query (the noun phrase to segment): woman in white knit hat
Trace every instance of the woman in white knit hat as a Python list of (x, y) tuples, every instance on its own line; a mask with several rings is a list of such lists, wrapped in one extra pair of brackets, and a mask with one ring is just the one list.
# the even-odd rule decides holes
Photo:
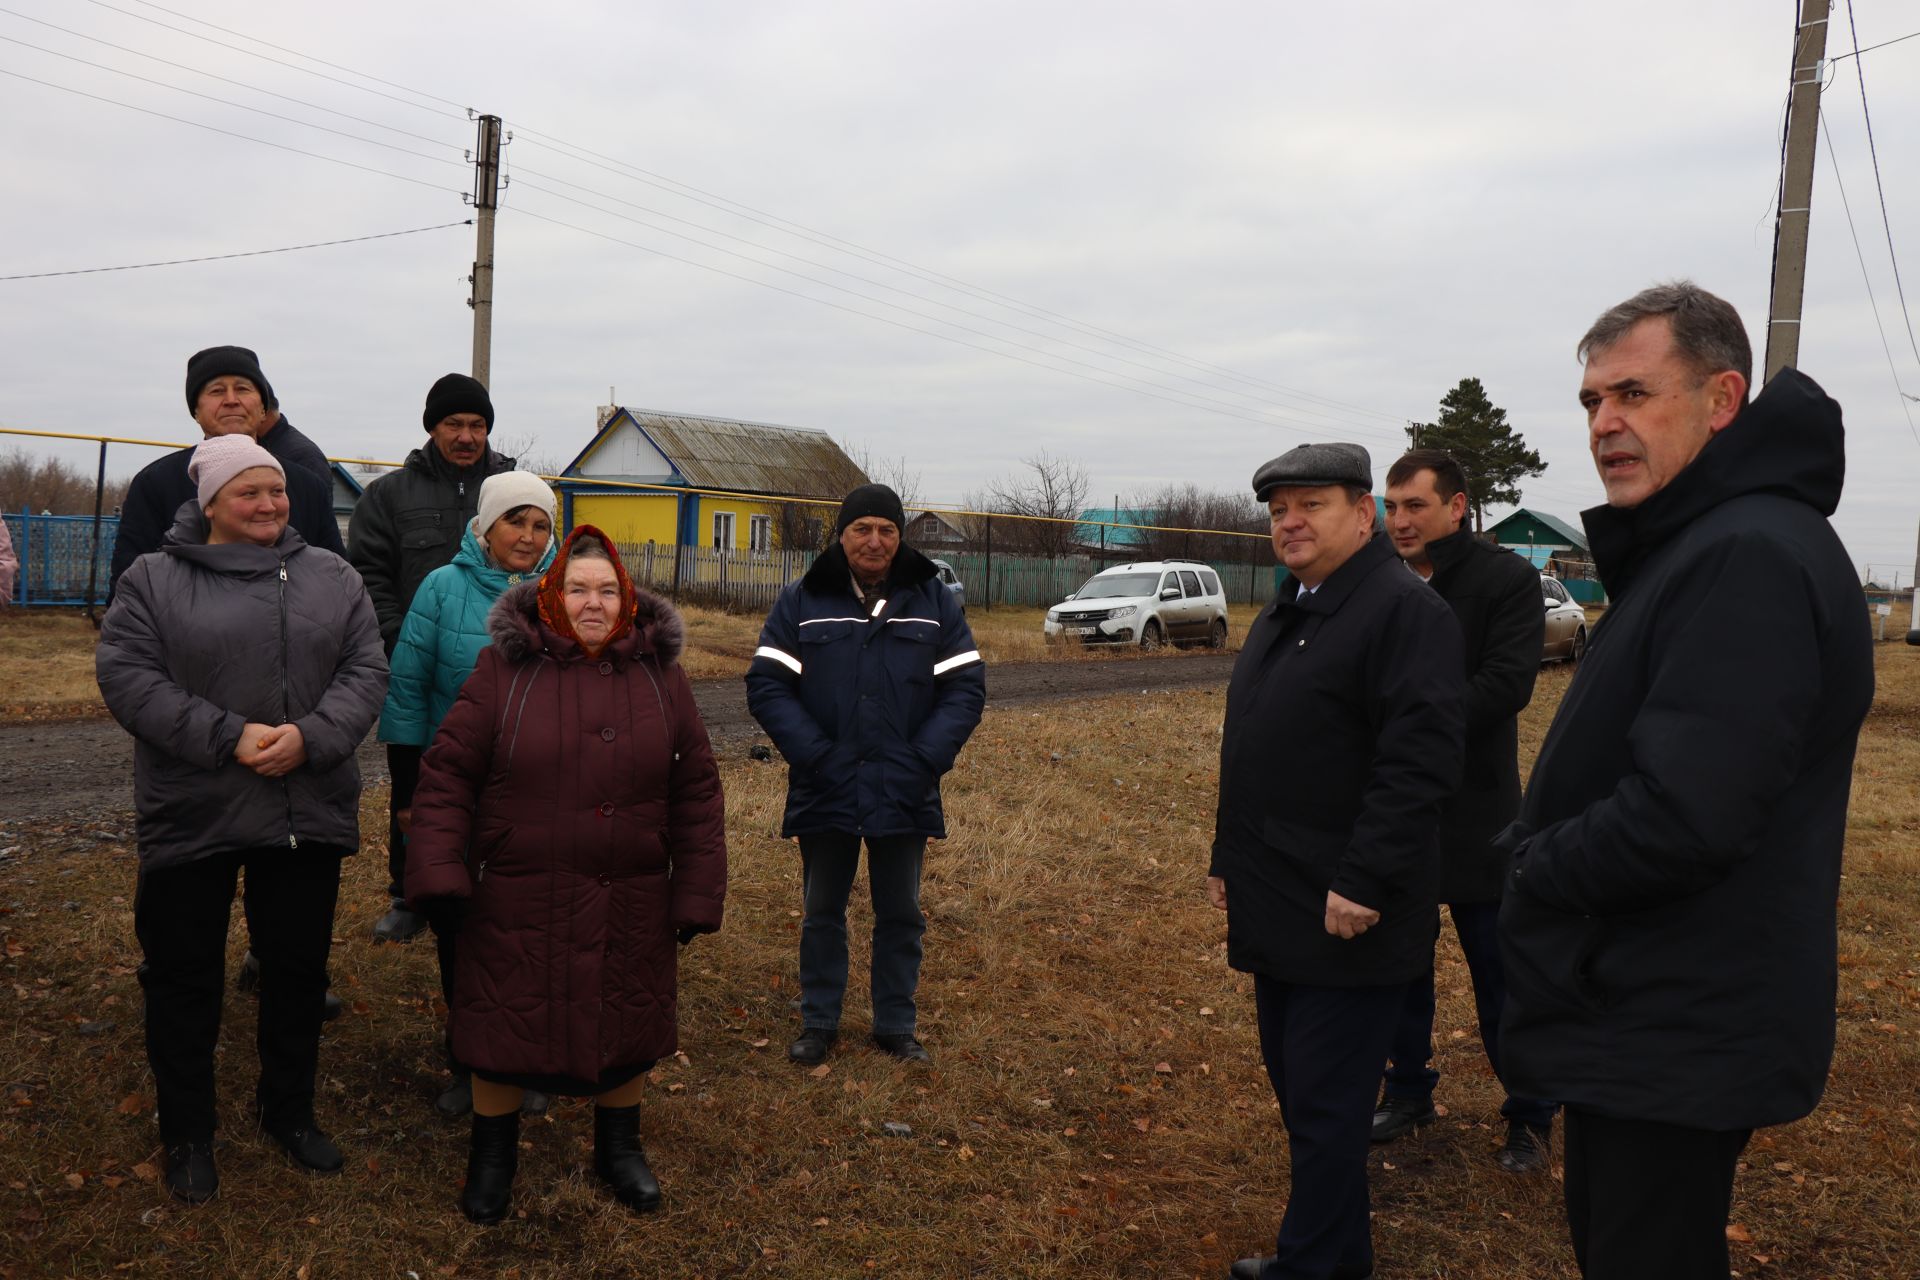
[(386, 693), (387, 667), (373, 607), (357, 574), (337, 554), (309, 546), (289, 524), (283, 464), (246, 435), (224, 435), (197, 445), (187, 470), (197, 496), (182, 506), (161, 550), (138, 557), (122, 577), (102, 626), (95, 667), (106, 707), (134, 737), (139, 876), (133, 918), (145, 960), (146, 1038), (172, 1195), (194, 1204), (214, 1195), (215, 1070), (229, 916), (240, 869), (245, 868), (244, 905), (260, 967), (258, 1122), (300, 1168), (337, 1172), (344, 1156), (315, 1122), (314, 1097), (327, 961), (342, 858), (357, 850), (360, 779), (354, 757)]
[[(537, 580), (554, 559), (555, 496), (547, 484), (531, 472), (509, 471), (487, 476), (480, 490), (477, 514), (464, 531), (461, 548), (450, 563), (429, 573), (415, 594), (391, 656), (392, 678), (380, 719), (380, 741), (417, 747), (423, 754), (488, 642), (487, 615), (499, 596), (518, 581)], [(452, 1082), (436, 1099), (435, 1108), (450, 1119), (467, 1113), (471, 1106), (470, 1074), (448, 1051)], [(443, 995), (451, 1005), (455, 930), (449, 921), (433, 920)], [(537, 1094), (523, 1108), (537, 1113), (546, 1109), (546, 1098)], [(409, 826), (411, 810), (401, 810), (400, 821)]]

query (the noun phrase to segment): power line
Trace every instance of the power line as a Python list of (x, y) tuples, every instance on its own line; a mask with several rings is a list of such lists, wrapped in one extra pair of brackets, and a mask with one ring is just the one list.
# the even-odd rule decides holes
[[(1103, 360), (1116, 361), (1156, 374), (1173, 377), (1211, 391), (1222, 391), (1253, 402), (1254, 407), (1285, 416), (1280, 407), (1260, 402), (1256, 397), (1168, 370), (1053, 334), (1005, 320), (871, 277), (836, 267), (829, 263), (776, 248), (746, 238), (590, 188), (519, 166), (516, 170), (523, 188), (564, 199), (572, 198), (525, 181), (525, 177), (531, 176), (633, 209), (770, 253), (880, 289), (907, 297), (994, 325), (1009, 329), (1049, 343), (1060, 343)], [(777, 270), (785, 271), (789, 269), (749, 254), (742, 254), (665, 227), (661, 227), (638, 218), (628, 219), (652, 229)], [(1334, 425), (1359, 431), (1379, 431), (1378, 427), (1354, 424), (1320, 411), (1310, 410), (1292, 410), (1292, 406), (1285, 406), (1286, 410), (1298, 412), (1325, 419)], [(854, 291), (854, 295), (888, 306), (898, 306), (894, 303)], [(952, 323), (908, 308), (901, 309), (939, 323)], [(820, 281), (799, 272), (802, 278), (834, 288), (840, 288), (828, 281)], [(968, 329), (997, 341), (1011, 341), (998, 336)], [(587, 208), (596, 207), (577, 200)]]
[(273, 148), (440, 191), (465, 196), (464, 189), (443, 187), (436, 183), (275, 142), (113, 99), (31, 76), (5, 68), (0, 68), (0, 75), (5, 75), (100, 102)]
[(1138, 340), (967, 282), (795, 222), (717, 194), (545, 134), (512, 121), (517, 137), (544, 143), (564, 157), (670, 193), (787, 234), (1022, 313), (1068, 327), (1097, 338), (1288, 396), (1401, 423), (1405, 417), (1294, 389)]
[(337, 70), (455, 108), (468, 115), (473, 115), (473, 107), (390, 81), (283, 46), (193, 16), (146, 0), (133, 0), (146, 7), (243, 39)]
[(372, 146), (383, 148), (432, 162), (467, 168), (464, 162), (431, 155), (413, 149), (348, 132), (160, 81), (125, 70), (0, 34), (0, 40), (145, 83), (244, 111), (323, 132)]
[[(350, 88), (437, 115), (448, 115), (454, 113), (447, 112), (360, 85), (302, 66), (208, 37), (195, 32), (183, 29), (105, 2), (105, 0), (87, 0), (97, 6), (178, 34), (236, 52), (241, 53)], [(308, 60), (318, 62), (319, 58)], [(267, 42), (257, 41), (263, 45)], [(364, 78), (375, 79), (369, 76)]]
[(69, 36), (137, 57), (310, 109), (433, 144), (441, 144), (441, 140), (368, 118), (355, 115), (217, 74), (189, 64), (177, 62), (24, 14), (12, 9), (0, 7), (0, 12)]
[(1907, 408), (1907, 403), (1880, 317), (1867, 268), (1851, 214), (1850, 203), (1847, 197), (1830, 134), (1824, 116), (1820, 120), (1822, 132), (1826, 136), (1831, 165), (1841, 197), (1847, 223), (1861, 268), (1872, 311), (1894, 383), (1899, 403), (1916, 444), (1920, 446), (1920, 429), (1916, 429), (1911, 410)]
[(459, 226), (472, 225), (472, 220), (468, 219), (426, 227), (261, 250), (104, 267), (20, 274), (0, 276), (0, 282), (61, 277), (210, 262), (286, 253), (302, 250), (360, 243), (416, 234)]
[(1065, 369), (1007, 351), (985, 346), (951, 334), (928, 329), (763, 280), (529, 210), (522, 206), (511, 206), (512, 213), (561, 227), (834, 309), (1056, 373), (1063, 373), (1088, 381), (1194, 409), (1235, 418), (1267, 427), (1290, 426), (1298, 430), (1299, 424), (1277, 423), (1269, 418), (1259, 418), (1232, 410), (1197, 404), (1190, 400), (1129, 386), (1072, 369)]
[[(808, 228), (794, 222), (661, 175), (638, 169), (646, 178), (624, 171), (637, 168), (555, 137), (530, 130), (522, 130), (536, 139), (542, 139), (557, 149), (566, 148), (622, 167), (612, 171), (631, 180), (668, 185), (682, 198), (694, 199), (737, 217), (748, 217), (784, 234), (795, 235), (868, 260), (1033, 316), (1071, 327), (1106, 342), (1123, 345), (1163, 360), (1170, 360), (1248, 385), (1260, 387), (1289, 399), (1302, 400), (1400, 425), (1404, 416), (1324, 397), (1253, 377), (1056, 313), (939, 273), (927, 271), (901, 259), (875, 251), (870, 251), (850, 241)], [(150, 0), (132, 0), (143, 7), (274, 50), (418, 97), (450, 106), (462, 106), (452, 100), (388, 80), (174, 10)], [(424, 110), (431, 108), (305, 67), (171, 25), (101, 0), (88, 0), (96, 6), (195, 39), (337, 83), (344, 86)], [(1322, 418), (1330, 416), (1315, 409), (1300, 410)], [(1198, 385), (1209, 385), (1179, 374), (1171, 374)], [(580, 163), (595, 163), (576, 155), (568, 157)], [(461, 107), (465, 114), (472, 116), (472, 107)], [(1243, 392), (1228, 392), (1250, 399)]]
[[(1912, 321), (1907, 306), (1897, 262), (1880, 171), (1865, 88), (1862, 61), (1855, 59), (1870, 155), (1896, 289), (1906, 329), (1916, 362), (1920, 364), (1920, 343), (1916, 343)], [(1849, 27), (1857, 50), (1857, 32), (1854, 28), (1852, 0), (1848, 0)]]
[[(668, 234), (722, 254), (772, 270), (937, 324), (979, 337), (1115, 378), (1183, 396), (1190, 407), (1200, 407), (1196, 402), (1238, 410), (1243, 406), (1119, 372), (1056, 352), (1045, 352), (976, 327), (934, 315), (791, 268), (718, 245), (542, 187), (538, 184), (521, 181), (518, 187), (553, 197), (571, 204)], [(1304, 429), (1321, 429), (1317, 425), (1294, 422), (1276, 414), (1268, 418), (1249, 420)], [(1352, 427), (1355, 431), (1375, 429)]]
[[(1855, 48), (1852, 52), (1839, 55), (1831, 61), (1835, 62), (1849, 58), (1858, 58), (1861, 54), (1920, 37), (1920, 31), (1906, 35), (1863, 48), (1857, 47), (1857, 35), (1855, 39)], [(1849, 6), (1850, 29), (1852, 25), (1851, 7)]]

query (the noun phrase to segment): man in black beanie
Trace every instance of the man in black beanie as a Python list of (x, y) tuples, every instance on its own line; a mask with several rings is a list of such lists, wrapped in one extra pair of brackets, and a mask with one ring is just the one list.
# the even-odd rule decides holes
[(799, 581), (784, 588), (768, 617), (746, 677), (749, 707), (790, 765), (783, 836), (798, 837), (803, 864), (803, 919), (800, 947), (803, 1030), (787, 1051), (796, 1064), (821, 1063), (837, 1038), (849, 962), (845, 911), (865, 839), (874, 916), (871, 961), (872, 1045), (909, 1063), (930, 1061), (916, 1034), (916, 993), (925, 923), (918, 901), (926, 840), (946, 837), (938, 784), (979, 722), (985, 695), (984, 667), (960, 607), (940, 581), (934, 564), (900, 539), (905, 516), (898, 495), (884, 485), (867, 484), (847, 495), (835, 523), (836, 539)]
[[(206, 438), (228, 434), (249, 434), (286, 466), (290, 511), (289, 522), (311, 546), (346, 555), (332, 507), (332, 477), (326, 458), (315, 444), (279, 415), (278, 402), (253, 350), (228, 344), (204, 349), (188, 358), (185, 387), (187, 406)], [(108, 601), (119, 578), (139, 555), (159, 550), (183, 502), (197, 502), (197, 489), (186, 473), (192, 447), (166, 454), (141, 470), (131, 482), (124, 500), (110, 564)]]
[[(485, 385), (466, 375), (450, 372), (436, 381), (427, 393), (422, 419), (429, 443), (411, 452), (401, 468), (371, 481), (358, 503), (349, 528), (349, 559), (362, 577), (374, 605), (386, 649), (390, 657), (400, 629), (420, 582), (433, 570), (450, 562), (459, 548), (465, 527), (477, 512), (481, 485), (488, 475), (515, 469), (515, 460), (495, 453), (487, 443), (495, 412)], [(391, 779), (389, 854), (391, 908), (373, 928), (375, 942), (408, 942), (426, 926), (426, 919), (404, 906), (405, 837), (396, 815), (411, 804), (422, 752), (415, 746), (389, 743), (386, 748)]]

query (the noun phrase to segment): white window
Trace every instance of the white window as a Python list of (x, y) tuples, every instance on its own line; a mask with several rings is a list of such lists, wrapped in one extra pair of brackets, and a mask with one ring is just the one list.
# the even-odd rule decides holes
[(765, 552), (770, 551), (773, 520), (771, 515), (765, 514), (750, 515), (749, 524), (749, 550), (756, 552)]
[(712, 523), (712, 547), (721, 550), (729, 550), (735, 548), (735, 513), (724, 511), (713, 512)]

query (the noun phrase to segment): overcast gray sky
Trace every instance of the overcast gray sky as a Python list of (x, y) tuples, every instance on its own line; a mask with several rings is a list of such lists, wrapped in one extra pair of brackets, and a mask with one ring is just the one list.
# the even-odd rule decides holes
[[(1260, 461), (1306, 439), (1355, 439), (1384, 466), (1460, 377), (1476, 375), (1551, 466), (1526, 487), (1526, 503), (1571, 518), (1602, 499), (1586, 451), (1573, 343), (1598, 311), (1653, 281), (1685, 274), (1734, 301), (1763, 347), (1776, 182), (1795, 4), (1789, 0), (1563, 6), (1495, 0), (1468, 10), (1429, 4), (746, 3), (245, 3), (229, 0), (0, 0), (0, 119), (7, 121), (0, 276), (213, 255), (426, 227), (467, 217), (469, 108), (503, 115), (514, 132), (499, 232), (492, 384), (500, 434), (564, 461), (587, 441), (610, 385), (622, 404), (815, 427), (909, 463), (928, 501), (955, 501), (1040, 448), (1084, 465), (1099, 500), (1177, 482), (1238, 489)], [(184, 357), (214, 342), (255, 346), (290, 418), (334, 454), (396, 459), (420, 442), (419, 407), (435, 376), (469, 367), (471, 227), (200, 265), (0, 282), (0, 426), (189, 440)], [(1853, 58), (1832, 66), (1813, 207), (1802, 366), (1845, 406), (1851, 467), (1838, 527), (1858, 563), (1911, 576), (1920, 503), (1920, 403), (1920, 369), (1893, 284)], [(1920, 38), (1861, 56), (1887, 207), (1910, 301), (1920, 301)], [(1920, 0), (1860, 0), (1861, 47), (1920, 32)], [(1892, 354), (1889, 367), (1843, 208), (1838, 167)], [(1852, 49), (1844, 1), (1834, 9), (1829, 57)], [(145, 460), (115, 447), (114, 472)]]

